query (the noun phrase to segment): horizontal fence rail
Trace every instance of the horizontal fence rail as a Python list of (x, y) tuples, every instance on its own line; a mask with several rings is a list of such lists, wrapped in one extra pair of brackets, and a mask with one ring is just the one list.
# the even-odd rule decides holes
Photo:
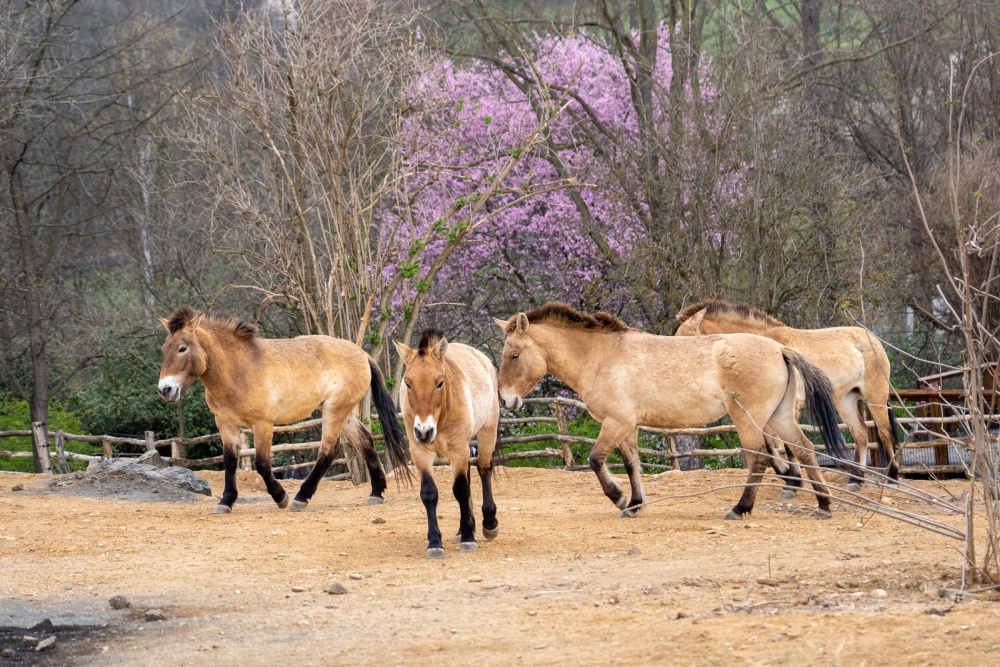
[[(50, 450), (44, 453), (56, 459), (62, 472), (68, 472), (66, 460), (96, 461), (113, 457), (113, 445), (143, 447), (148, 451), (170, 447), (170, 464), (191, 468), (196, 468), (222, 464), (223, 456), (216, 456), (199, 459), (189, 459), (184, 455), (187, 447), (222, 441), (218, 433), (189, 438), (156, 439), (151, 431), (143, 438), (73, 434), (57, 430), (50, 433)], [(586, 405), (579, 400), (563, 397), (525, 398), (526, 405), (550, 405), (555, 416), (513, 417), (500, 419), (503, 426), (520, 426), (532, 424), (556, 424), (558, 432), (506, 437), (498, 439), (498, 446), (539, 442), (559, 442), (562, 449), (546, 447), (537, 450), (502, 453), (497, 458), (499, 462), (525, 459), (560, 458), (567, 469), (586, 469), (590, 466), (575, 464), (569, 444), (595, 445), (595, 439), (569, 434), (565, 408), (586, 411)], [(645, 432), (664, 436), (664, 450), (640, 447), (640, 455), (665, 461), (667, 465), (643, 461), (641, 465), (652, 470), (676, 469), (681, 458), (729, 457), (741, 455), (740, 448), (712, 449), (698, 448), (681, 452), (674, 450), (673, 438), (677, 436), (708, 436), (736, 432), (735, 426), (727, 424), (707, 427), (672, 429), (639, 427)], [(897, 418), (899, 424), (911, 427), (911, 435), (931, 436), (929, 439), (904, 442), (904, 448), (910, 450), (945, 447), (962, 443), (963, 438), (949, 437), (942, 427), (968, 422), (968, 416), (958, 414), (947, 416), (926, 416)], [(319, 449), (322, 444), (317, 441), (272, 445), (271, 452), (301, 452)], [(311, 419), (296, 423), (274, 427), (274, 433), (295, 433), (321, 426), (322, 419)], [(89, 455), (65, 451), (65, 442), (78, 442), (103, 445), (102, 455)], [(242, 468), (251, 469), (250, 461), (257, 452), (248, 442), (249, 429), (242, 429), (243, 446), (238, 450)], [(0, 439), (14, 437), (32, 437), (33, 430), (0, 431)], [(290, 471), (312, 467), (313, 461), (272, 468), (275, 472)], [(919, 472), (940, 468), (942, 472), (961, 472), (963, 466), (947, 465), (923, 466)], [(34, 456), (31, 451), (0, 451), (0, 456), (15, 458)], [(877, 437), (869, 437), (868, 450), (878, 451)], [(802, 429), (809, 434), (819, 432), (819, 428), (808, 424), (802, 424)], [(333, 460), (333, 465), (345, 465), (346, 459)], [(994, 423), (1000, 423), (1000, 416), (986, 417)], [(380, 443), (383, 439), (381, 434), (374, 434), (374, 440)], [(816, 445), (816, 452), (825, 452), (824, 445)], [(947, 403), (923, 405), (954, 407)], [(866, 421), (870, 430), (874, 430), (874, 421)], [(446, 464), (446, 459), (438, 459), (437, 464)], [(846, 425), (840, 424), (840, 430), (846, 430)]]

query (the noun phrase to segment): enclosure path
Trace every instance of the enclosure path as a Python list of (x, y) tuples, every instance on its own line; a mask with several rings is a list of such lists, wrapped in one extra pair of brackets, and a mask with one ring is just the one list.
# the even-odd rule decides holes
[[(500, 537), (467, 554), (447, 539), (445, 561), (424, 558), (426, 521), (417, 490), (388, 489), (384, 506), (366, 506), (367, 488), (324, 481), (306, 512), (279, 511), (252, 474), (240, 473), (241, 501), (230, 516), (210, 515), (215, 502), (157, 503), (64, 497), (41, 492), (43, 477), (0, 477), (0, 626), (11, 625), (13, 617), (103, 618), (109, 625), (85, 639), (68, 639), (41, 661), (51, 664), (140, 665), (269, 665), (282, 661), (305, 665), (558, 664), (642, 665), (646, 664), (985, 665), (1000, 662), (1000, 604), (986, 601), (955, 603), (938, 597), (939, 587), (954, 587), (960, 558), (954, 542), (877, 516), (859, 528), (859, 515), (834, 505), (834, 518), (820, 522), (804, 515), (815, 503), (805, 495), (786, 505), (765, 488), (749, 522), (722, 521), (740, 490), (652, 505), (638, 520), (619, 520), (591, 474), (520, 468), (501, 472), (495, 485)], [(744, 478), (744, 471), (672, 473), (646, 480), (649, 497), (694, 491)], [(458, 526), (455, 502), (439, 503), (442, 531), (451, 537)], [(113, 612), (107, 600), (118, 593), (127, 596), (134, 607)], [(141, 613), (155, 606), (168, 620), (146, 623)], [(442, 499), (450, 494), (450, 475), (438, 470)], [(220, 494), (222, 473), (205, 473)], [(333, 583), (343, 584), (346, 595), (325, 592)], [(24, 479), (26, 490), (12, 493), (11, 484)], [(952, 481), (950, 491), (960, 495), (966, 484)]]

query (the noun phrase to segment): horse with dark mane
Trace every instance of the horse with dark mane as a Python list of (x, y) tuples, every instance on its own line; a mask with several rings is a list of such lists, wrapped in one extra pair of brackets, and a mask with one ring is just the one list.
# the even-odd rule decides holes
[(254, 436), (255, 464), (272, 498), (283, 510), (289, 503), (287, 494), (272, 474), (270, 458), (274, 425), (295, 422), (309, 417), (318, 407), (322, 410), (322, 441), (316, 463), (291, 503), (292, 511), (305, 508), (332, 462), (334, 449), (343, 432), (364, 456), (372, 486), (369, 504), (381, 503), (387, 480), (375, 450), (371, 431), (355, 416), (356, 407), (370, 387), (382, 426), (389, 459), (405, 480), (409, 478), (402, 433), (391, 397), (386, 388), (381, 371), (368, 354), (354, 343), (327, 336), (302, 336), (290, 339), (264, 339), (257, 336), (257, 326), (227, 316), (201, 313), (188, 306), (181, 306), (167, 319), (159, 318), (169, 334), (162, 349), (163, 357), (158, 391), (167, 402), (179, 399), (182, 390), (198, 379), (205, 385), (207, 405), (214, 415), (223, 442), (224, 492), (213, 513), (229, 514), (238, 496), (236, 476), (241, 426), (250, 426)]
[[(829, 518), (830, 495), (815, 459), (813, 447), (797, 423), (796, 397), (801, 383), (809, 406), (817, 417), (825, 442), (833, 455), (844, 457), (829, 380), (802, 355), (767, 338), (750, 335), (690, 337), (657, 336), (632, 329), (611, 314), (584, 314), (565, 304), (552, 302), (505, 320), (495, 320), (506, 334), (499, 373), (500, 397), (503, 408), (516, 409), (547, 372), (567, 383), (579, 396), (602, 427), (588, 460), (605, 493), (628, 516), (635, 516), (644, 499), (637, 448), (633, 442), (637, 427), (684, 428), (699, 426), (729, 414), (736, 427), (748, 460), (749, 474), (742, 496), (725, 518), (738, 520), (751, 511), (768, 458), (765, 452), (765, 434), (780, 439), (794, 449), (801, 460), (811, 462), (806, 470), (817, 493), (817, 517)], [(632, 486), (631, 500), (627, 500), (605, 465), (608, 452), (618, 447)]]
[(483, 536), (490, 540), (499, 534), (495, 503), (492, 494), (492, 466), (499, 422), (497, 378), (492, 362), (480, 351), (460, 343), (449, 343), (440, 330), (430, 328), (422, 332), (417, 350), (397, 342), (396, 347), (406, 366), (401, 397), (402, 412), (410, 445), (410, 455), (421, 476), (421, 497), (427, 513), (428, 527), (428, 558), (441, 558), (445, 555), (437, 519), (438, 492), (432, 474), (434, 461), (437, 455), (445, 456), (451, 464), (454, 478), (452, 490), (461, 510), (458, 538), (462, 552), (477, 549), (470, 482), (470, 441), (474, 434), (478, 441), (477, 466), (483, 489)]
[[(681, 324), (675, 335), (686, 336), (738, 333), (750, 333), (766, 337), (797, 350), (830, 378), (836, 403), (841, 417), (847, 425), (856, 443), (856, 462), (867, 464), (868, 430), (858, 406), (858, 400), (865, 400), (875, 422), (879, 444), (888, 467), (888, 478), (898, 480), (900, 446), (895, 415), (888, 406), (890, 365), (883, 346), (873, 334), (861, 327), (838, 327), (809, 330), (789, 327), (760, 310), (744, 305), (714, 299), (699, 302), (683, 309), (675, 315)], [(791, 474), (779, 470), (779, 474), (787, 474), (790, 486), (786, 498), (801, 481), (794, 470)], [(864, 476), (856, 474), (847, 489), (857, 491)]]

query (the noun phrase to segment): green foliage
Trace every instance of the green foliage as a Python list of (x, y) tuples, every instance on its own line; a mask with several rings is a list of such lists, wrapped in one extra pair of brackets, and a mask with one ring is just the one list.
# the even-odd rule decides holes
[[(0, 392), (0, 431), (17, 430), (30, 430), (31, 426), (30, 407), (26, 402), (4, 392)], [(49, 431), (60, 430), (75, 434), (88, 434), (78, 418), (57, 401), (51, 401), (49, 408)], [(26, 457), (21, 458), (0, 457), (0, 470), (27, 472), (34, 472), (33, 459)], [(0, 450), (11, 451), (32, 451), (32, 440), (29, 435), (0, 439)], [(101, 448), (84, 443), (66, 443), (66, 450), (83, 454), (93, 454)], [(81, 468), (86, 466), (81, 462), (69, 462), (72, 468)]]

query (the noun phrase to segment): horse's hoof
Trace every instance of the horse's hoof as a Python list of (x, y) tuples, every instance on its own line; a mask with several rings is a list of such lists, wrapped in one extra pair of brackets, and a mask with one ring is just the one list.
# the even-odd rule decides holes
[(441, 559), (445, 558), (445, 553), (443, 548), (428, 548), (427, 551), (427, 557), (431, 559)]
[(498, 535), (499, 529), (498, 527), (493, 529), (483, 528), (483, 535), (485, 539), (490, 540), (494, 540)]
[(779, 499), (787, 500), (792, 499), (796, 496), (796, 491), (791, 489), (783, 489), (778, 495)]
[(478, 548), (478, 543), (474, 541), (470, 542), (461, 542), (460, 549), (463, 552), (476, 551)]
[(293, 500), (291, 504), (291, 511), (300, 511), (306, 508), (308, 504), (308, 501)]
[(619, 518), (638, 518), (638, 510), (632, 509), (626, 509), (620, 513)]
[[(279, 509), (285, 509), (289, 504), (289, 497), (287, 492), (280, 501), (276, 501)], [(294, 510), (294, 504), (293, 507)]]
[(615, 504), (619, 509), (624, 510), (626, 509), (628, 504), (626, 499), (623, 494), (615, 503)]
[(743, 516), (739, 514), (734, 510), (730, 510), (725, 517), (725, 520), (742, 520)]
[(830, 511), (819, 509), (812, 512), (812, 517), (816, 519), (829, 519), (832, 517), (832, 513)]
[(367, 500), (367, 505), (376, 505), (384, 503), (384, 498), (377, 496), (369, 496)]
[(454, 544), (459, 545), (462, 543), (461, 534), (462, 533), (458, 533), (455, 537)]
[(213, 514), (229, 514), (232, 512), (232, 508), (230, 506), (222, 504), (218, 504), (213, 510)]
[(856, 493), (860, 491), (861, 487), (860, 483), (856, 482), (850, 482), (845, 488), (848, 492)]

